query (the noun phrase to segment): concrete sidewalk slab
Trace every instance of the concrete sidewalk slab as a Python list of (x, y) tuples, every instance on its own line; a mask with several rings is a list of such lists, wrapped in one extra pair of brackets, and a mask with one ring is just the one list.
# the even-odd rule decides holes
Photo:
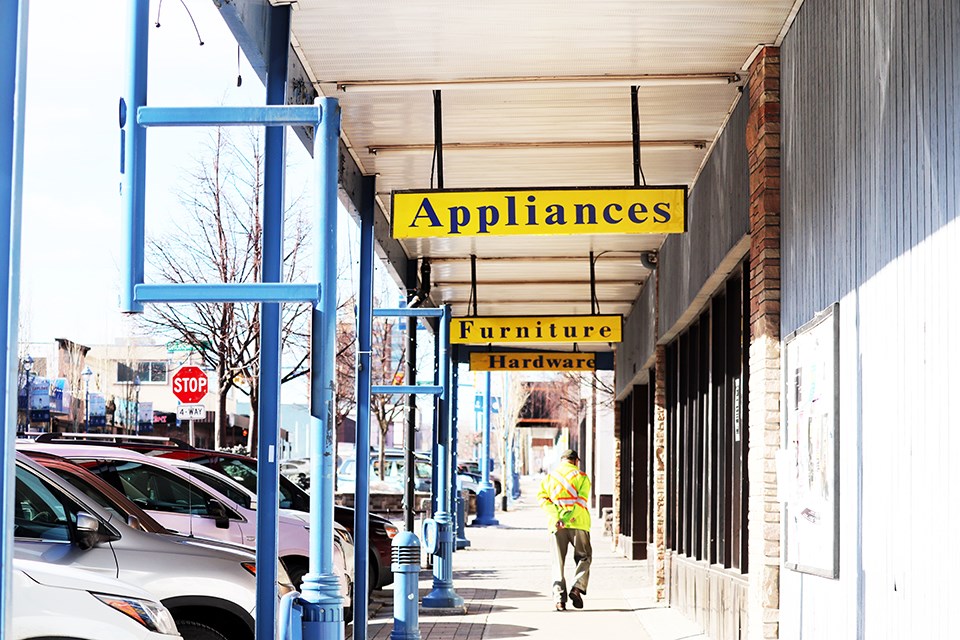
[[(698, 626), (674, 610), (657, 603), (646, 562), (626, 560), (613, 552), (611, 538), (602, 536), (602, 524), (595, 518), (592, 540), (594, 555), (584, 609), (558, 612), (553, 605), (548, 534), (543, 515), (535, 501), (536, 481), (528, 477), (523, 485), (524, 496), (506, 512), (498, 511), (499, 527), (467, 527), (467, 536), (472, 545), (454, 554), (454, 589), (465, 601), (467, 613), (459, 616), (441, 616), (420, 607), (420, 633), (423, 640), (467, 640), (521, 638), (538, 638), (554, 640), (559, 637), (593, 638), (599, 634), (610, 639), (628, 638), (639, 640), (690, 640), (706, 638)], [(373, 595), (367, 638), (371, 640), (388, 640), (393, 626), (392, 591), (388, 589)], [(420, 598), (431, 591), (432, 576), (426, 571), (421, 571)], [(572, 556), (568, 556), (567, 577), (570, 584), (573, 574)], [(348, 637), (352, 637), (352, 628), (347, 626)]]

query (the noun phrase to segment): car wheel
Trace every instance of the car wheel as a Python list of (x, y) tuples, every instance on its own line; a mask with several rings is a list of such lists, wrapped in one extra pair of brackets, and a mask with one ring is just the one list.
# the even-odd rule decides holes
[(309, 568), (307, 563), (294, 560), (284, 561), (284, 565), (291, 582), (298, 591), (300, 591), (303, 580)]
[(368, 591), (371, 593), (379, 587), (379, 562), (374, 551), (371, 550), (368, 562)]
[(176, 623), (183, 640), (228, 640), (228, 638), (215, 629), (203, 624), (190, 620), (177, 620)]

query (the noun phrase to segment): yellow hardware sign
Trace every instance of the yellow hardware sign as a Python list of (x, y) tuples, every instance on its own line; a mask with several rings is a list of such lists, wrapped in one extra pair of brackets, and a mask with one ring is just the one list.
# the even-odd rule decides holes
[(476, 352), (470, 354), (470, 370), (477, 371), (596, 371), (596, 354), (588, 353), (526, 352), (522, 353), (502, 352)]
[(520, 317), (496, 316), (455, 318), (451, 320), (450, 343), (465, 344), (509, 343), (513, 342), (526, 343), (588, 343), (599, 342), (608, 343), (621, 341), (622, 315), (588, 315), (584, 316), (542, 316)]
[(392, 195), (392, 233), (394, 238), (541, 235), (680, 233), (686, 232), (685, 210), (687, 190), (684, 186), (674, 187), (650, 187), (490, 190), (473, 191), (457, 190), (395, 191)]

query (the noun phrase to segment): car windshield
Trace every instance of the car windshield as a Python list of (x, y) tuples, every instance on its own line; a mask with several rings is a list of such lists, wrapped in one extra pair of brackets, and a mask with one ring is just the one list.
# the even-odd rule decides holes
[[(237, 458), (215, 457), (204, 458), (193, 461), (216, 470), (241, 485), (253, 494), (257, 493), (257, 480), (258, 472), (254, 462)], [(309, 499), (303, 500), (297, 494), (290, 481), (281, 475), (279, 489), (279, 508), (289, 509), (309, 510)]]
[(136, 516), (143, 530), (151, 532), (163, 532), (167, 530), (150, 516), (134, 505), (126, 506), (113, 500), (85, 478), (67, 469), (57, 467), (48, 469), (78, 490), (109, 512), (117, 516), (120, 521), (127, 521), (130, 515)]
[(14, 511), (14, 538), (20, 538), (49, 541), (69, 541), (71, 537), (70, 532), (76, 516), (42, 479), (19, 466), (16, 470), (16, 481)]
[(250, 509), (252, 503), (250, 494), (227, 479), (215, 473), (208, 471), (201, 471), (195, 468), (183, 468), (182, 470), (206, 484), (235, 502), (244, 506)]
[(89, 461), (76, 461), (89, 471), (99, 476), (120, 491), (141, 508), (148, 510), (205, 516), (209, 515), (207, 503), (210, 496), (204, 494), (180, 477), (161, 469), (135, 461), (121, 460), (87, 460)]

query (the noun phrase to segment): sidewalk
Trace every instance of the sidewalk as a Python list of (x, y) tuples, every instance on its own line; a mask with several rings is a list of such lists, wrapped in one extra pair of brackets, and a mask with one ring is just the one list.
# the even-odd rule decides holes
[[(494, 527), (468, 527), (466, 533), (472, 547), (454, 553), (454, 590), (467, 604), (467, 614), (439, 616), (420, 608), (420, 632), (423, 640), (468, 640), (518, 638), (540, 638), (554, 640), (559, 637), (589, 638), (600, 632), (608, 639), (629, 638), (633, 640), (694, 640), (706, 638), (697, 625), (685, 619), (678, 612), (657, 604), (645, 562), (629, 561), (613, 553), (611, 538), (602, 536), (602, 527), (595, 520), (592, 541), (594, 553), (589, 589), (583, 610), (555, 611), (551, 594), (550, 560), (545, 540), (546, 532), (542, 514), (535, 502), (536, 484), (533, 479), (525, 479), (522, 498), (505, 513), (497, 510), (496, 517), (501, 525)], [(368, 636), (370, 640), (388, 640), (393, 626), (392, 589), (374, 593), (371, 600)], [(430, 592), (432, 577), (425, 569), (421, 573), (420, 598)], [(572, 551), (567, 560), (568, 582), (573, 580)], [(347, 637), (352, 636), (352, 625), (347, 627)]]

